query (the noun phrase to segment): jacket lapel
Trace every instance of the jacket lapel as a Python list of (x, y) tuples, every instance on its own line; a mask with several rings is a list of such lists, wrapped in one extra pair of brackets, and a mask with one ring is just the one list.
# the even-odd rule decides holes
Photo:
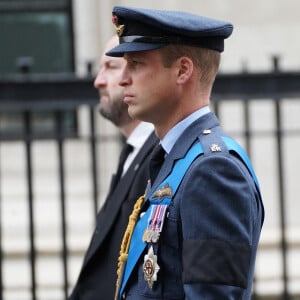
[(207, 114), (194, 121), (189, 127), (187, 127), (183, 133), (176, 142), (170, 153), (168, 154), (160, 171), (154, 183), (151, 188), (147, 194), (147, 196), (151, 195), (151, 194), (164, 179), (169, 175), (172, 170), (174, 165), (177, 160), (185, 156), (188, 150), (197, 139), (201, 132), (206, 129), (210, 129), (214, 127), (219, 126), (219, 123), (214, 113), (211, 112)]
[[(153, 149), (154, 145), (158, 143), (157, 138), (153, 132), (147, 140), (135, 158), (127, 171), (124, 176), (119, 182), (114, 191), (110, 194), (106, 200), (106, 208), (104, 213), (101, 209), (97, 216), (97, 228), (101, 228), (101, 231), (96, 235), (94, 235), (85, 258), (84, 261), (84, 265), (86, 265), (90, 259), (101, 245), (116, 220), (119, 211), (134, 180), (140, 165), (147, 157)], [(145, 189), (147, 183), (145, 181)]]

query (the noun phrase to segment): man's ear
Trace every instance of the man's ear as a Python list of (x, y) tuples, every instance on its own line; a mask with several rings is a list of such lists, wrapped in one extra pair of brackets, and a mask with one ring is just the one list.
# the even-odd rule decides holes
[(178, 73), (177, 74), (177, 82), (178, 84), (182, 84), (189, 80), (193, 73), (194, 69), (194, 64), (192, 60), (188, 57), (185, 56), (181, 57), (177, 60)]

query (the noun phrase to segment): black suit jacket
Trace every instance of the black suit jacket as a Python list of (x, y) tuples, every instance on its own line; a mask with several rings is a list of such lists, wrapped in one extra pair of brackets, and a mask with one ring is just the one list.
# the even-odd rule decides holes
[(154, 133), (152, 133), (143, 146), (125, 174), (120, 181), (114, 190), (109, 193), (104, 205), (98, 214), (96, 226), (91, 242), (85, 256), (81, 270), (76, 284), (68, 300), (113, 300), (115, 291), (117, 263), (122, 238), (128, 223), (128, 218), (138, 197), (144, 194), (149, 174), (148, 165), (150, 154), (154, 147), (159, 142)]

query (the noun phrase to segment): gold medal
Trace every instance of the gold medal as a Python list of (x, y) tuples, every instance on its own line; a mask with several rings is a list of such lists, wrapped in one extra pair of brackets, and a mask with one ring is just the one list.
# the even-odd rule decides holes
[(160, 268), (158, 264), (157, 263), (157, 257), (154, 253), (152, 245), (149, 249), (148, 254), (145, 255), (144, 260), (143, 268), (144, 278), (147, 282), (150, 289), (151, 288), (152, 289), (154, 282), (157, 281), (157, 274)]
[(143, 236), (142, 240), (143, 238), (143, 242), (148, 242), (146, 243), (150, 242), (150, 237), (149, 239), (150, 233), (148, 229), (147, 228), (144, 232)]

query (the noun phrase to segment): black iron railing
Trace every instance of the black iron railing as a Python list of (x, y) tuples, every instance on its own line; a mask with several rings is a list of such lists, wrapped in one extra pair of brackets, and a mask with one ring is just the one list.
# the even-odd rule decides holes
[[(62, 284), (63, 296), (65, 300), (70, 287), (68, 229), (66, 214), (65, 162), (64, 151), (64, 143), (70, 139), (78, 139), (76, 121), (72, 130), (66, 131), (63, 124), (64, 120), (64, 112), (69, 111), (76, 112), (81, 105), (88, 107), (90, 133), (88, 139), (91, 157), (91, 162), (90, 166), (93, 209), (95, 218), (98, 208), (99, 192), (98, 155), (97, 146), (104, 141), (96, 132), (95, 125), (95, 107), (98, 101), (98, 96), (92, 85), (93, 77), (77, 78), (74, 74), (36, 75), (24, 74), (8, 78), (0, 78), (0, 113), (7, 113), (16, 112), (21, 114), (23, 130), (17, 134), (10, 135), (2, 132), (0, 138), (0, 145), (15, 140), (20, 140), (25, 144), (27, 192), (27, 197), (29, 220), (29, 235), (30, 247), (28, 259), (30, 263), (30, 287), (31, 299), (35, 300), (39, 298), (37, 294), (37, 282), (36, 263), (37, 259), (35, 233), (33, 165), (33, 155), (32, 146), (34, 142), (44, 139), (50, 139), (55, 141), (57, 151), (58, 163), (57, 178), (59, 185), (61, 248), (60, 253), (62, 265), (63, 280)], [(256, 99), (267, 99), (275, 104), (275, 115), (276, 125), (275, 134), (278, 168), (278, 191), (280, 202), (280, 220), (282, 271), (283, 293), (281, 299), (285, 300), (292, 299), (288, 287), (287, 251), (288, 247), (286, 239), (286, 209), (284, 175), (284, 157), (282, 151), (282, 138), (283, 130), (281, 122), (282, 118), (281, 99), (288, 98), (300, 102), (300, 72), (286, 72), (282, 73), (275, 70), (275, 72), (250, 74), (246, 73), (238, 74), (221, 74), (217, 78), (212, 99), (214, 109), (219, 116), (220, 104), (229, 99), (243, 104), (243, 111), (244, 129), (242, 133), (248, 153), (252, 153), (252, 138), (255, 133), (251, 131), (251, 126), (249, 108), (249, 102)], [(55, 128), (46, 134), (34, 134), (32, 122), (32, 113), (38, 111), (53, 112)], [(0, 300), (6, 300), (3, 293), (6, 289), (3, 268), (4, 255), (2, 240), (3, 235), (2, 228), (2, 178), (0, 178)], [(254, 285), (253, 299), (261, 299), (257, 293)]]

